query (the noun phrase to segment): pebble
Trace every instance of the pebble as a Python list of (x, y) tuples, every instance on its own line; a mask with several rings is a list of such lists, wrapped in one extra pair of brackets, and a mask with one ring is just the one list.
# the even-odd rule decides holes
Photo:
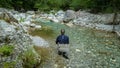
[(41, 25), (36, 25), (35, 28), (38, 29), (42, 28)]
[(54, 64), (54, 68), (57, 68), (58, 66), (58, 64)]
[(81, 52), (81, 50), (80, 49), (76, 49), (76, 52)]

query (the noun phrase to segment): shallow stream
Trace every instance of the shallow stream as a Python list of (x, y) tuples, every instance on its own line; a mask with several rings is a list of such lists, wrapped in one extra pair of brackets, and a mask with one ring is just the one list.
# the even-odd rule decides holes
[[(33, 35), (36, 35), (41, 37), (48, 41), (49, 44), (53, 52), (50, 53), (52, 53), (50, 59), (51, 59), (50, 61), (46, 61), (40, 68), (64, 68), (68, 65), (71, 68), (120, 68), (120, 41), (117, 36), (113, 33), (99, 30), (87, 28), (79, 26), (68, 27), (68, 26), (63, 24), (57, 23), (55, 23), (41, 19), (37, 19), (38, 24), (43, 25), (41, 26), (46, 26), (50, 27), (53, 31), (51, 32), (53, 33), (52, 35), (48, 33), (49, 34), (41, 34), (43, 33), (37, 31), (37, 32), (34, 31)], [(56, 52), (55, 47), (56, 46), (55, 41), (56, 37), (60, 34), (60, 29), (64, 29), (66, 30), (65, 34), (69, 36), (70, 40), (70, 47), (69, 45), (70, 51), (70, 58), (69, 62), (65, 63), (66, 61), (67, 60), (62, 57), (59, 57)], [(57, 60), (56, 58), (57, 56)]]

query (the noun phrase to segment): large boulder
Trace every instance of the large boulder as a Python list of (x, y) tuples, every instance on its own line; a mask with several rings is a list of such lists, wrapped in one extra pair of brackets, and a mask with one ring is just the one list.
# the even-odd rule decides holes
[[(87, 24), (91, 23), (104, 24), (108, 24), (113, 21), (113, 15), (115, 14), (92, 14), (85, 11), (78, 11), (74, 14), (76, 14), (76, 18), (74, 20), (74, 24), (78, 24), (81, 23), (79, 24), (83, 23)], [(120, 14), (118, 14), (117, 17), (117, 22), (120, 22)]]
[(65, 13), (64, 19), (63, 20), (65, 23), (70, 21), (74, 19), (76, 17), (75, 12), (76, 11), (71, 10), (67, 10)]
[(64, 16), (65, 16), (65, 12), (61, 10), (59, 11), (55, 14), (55, 15), (58, 20), (60, 21), (58, 22), (63, 22)]
[[(93, 14), (83, 11), (78, 11), (77, 14), (77, 16), (73, 21), (74, 24), (83, 26), (97, 29), (109, 31), (113, 31), (113, 25), (111, 25), (107, 24), (113, 21), (113, 15), (115, 14)], [(116, 31), (120, 30), (119, 29), (119, 25), (116, 25), (115, 28)], [(117, 20), (119, 23), (119, 17), (120, 17), (118, 13)]]

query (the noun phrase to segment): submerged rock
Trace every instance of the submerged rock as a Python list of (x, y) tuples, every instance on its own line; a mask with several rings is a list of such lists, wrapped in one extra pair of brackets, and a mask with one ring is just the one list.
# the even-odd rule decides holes
[(49, 46), (48, 42), (41, 38), (42, 37), (36, 36), (31, 36), (32, 41), (35, 45), (36, 46), (49, 47)]
[(75, 26), (71, 23), (66, 23), (67, 26), (71, 27)]

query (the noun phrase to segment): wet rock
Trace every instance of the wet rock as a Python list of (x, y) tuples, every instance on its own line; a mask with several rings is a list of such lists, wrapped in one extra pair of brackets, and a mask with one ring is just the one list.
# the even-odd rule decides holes
[(37, 29), (41, 29), (41, 26), (39, 25), (37, 25), (33, 23), (29, 25), (31, 26), (30, 27)]
[(66, 23), (67, 26), (71, 27), (75, 26), (71, 23)]

